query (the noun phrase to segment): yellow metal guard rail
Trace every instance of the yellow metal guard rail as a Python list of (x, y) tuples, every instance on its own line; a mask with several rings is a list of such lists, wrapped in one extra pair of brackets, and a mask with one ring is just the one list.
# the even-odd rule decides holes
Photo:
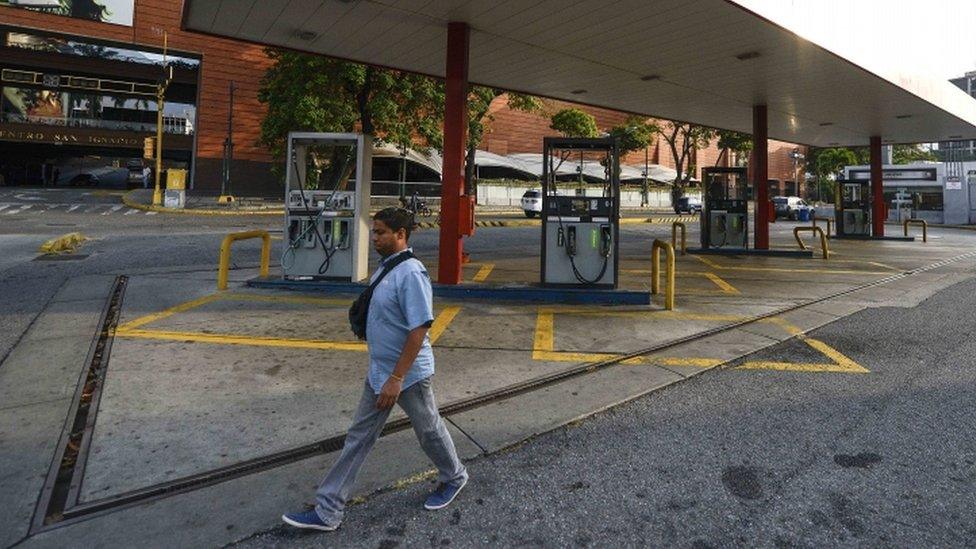
[(658, 294), (660, 284), (659, 280), (660, 270), (659, 264), (660, 260), (660, 250), (664, 249), (666, 253), (666, 258), (667, 264), (666, 269), (667, 283), (665, 297), (665, 310), (674, 310), (675, 292), (675, 254), (673, 246), (666, 242), (656, 238), (653, 243), (652, 252), (652, 269), (651, 294)]
[(909, 224), (916, 225), (921, 225), (923, 234), (923, 242), (927, 242), (927, 223), (925, 220), (917, 219), (906, 219), (903, 224), (904, 226), (904, 236), (908, 237), (908, 228)]
[[(675, 249), (680, 250), (681, 255), (686, 255), (686, 227), (684, 223), (676, 221), (672, 225), (672, 247)], [(677, 236), (677, 230), (680, 226), (681, 232), (681, 245), (678, 249)]]
[(822, 217), (812, 217), (812, 226), (817, 228), (817, 221), (825, 221), (827, 225), (826, 235), (828, 236), (831, 234), (832, 230), (833, 219), (826, 217), (820, 216)]
[(795, 238), (802, 250), (806, 250), (807, 249), (799, 235), (800, 231), (807, 231), (811, 232), (815, 235), (819, 233), (824, 259), (828, 259), (829, 253), (826, 234), (824, 232), (820, 227), (812, 226), (799, 226), (794, 228), (793, 233)]
[(262, 240), (262, 248), (260, 268), (260, 277), (267, 277), (269, 274), (269, 269), (271, 242), (270, 234), (264, 230), (253, 230), (228, 234), (223, 240), (221, 245), (218, 276), (218, 290), (225, 290), (228, 286), (228, 275), (231, 252), (231, 244), (236, 241), (260, 237)]

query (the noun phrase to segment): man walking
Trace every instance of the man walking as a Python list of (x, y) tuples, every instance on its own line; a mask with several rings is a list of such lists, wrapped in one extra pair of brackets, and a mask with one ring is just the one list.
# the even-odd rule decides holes
[(315, 508), (305, 512), (287, 513), (282, 518), (284, 522), (295, 527), (328, 531), (336, 530), (342, 521), (344, 508), (360, 468), (373, 445), (378, 438), (394, 404), (399, 404), (409, 417), (422, 448), (438, 470), (438, 488), (425, 500), (424, 507), (429, 510), (441, 509), (451, 503), (468, 481), (468, 473), (458, 458), (453, 441), (437, 409), (430, 379), (434, 372), (434, 358), (427, 333), (433, 322), (432, 291), (429, 275), (421, 262), (412, 256), (408, 241), (413, 225), (413, 215), (403, 208), (386, 208), (373, 216), (372, 243), (382, 258), (380, 267), (371, 278), (371, 283), (381, 276), (385, 266), (401, 254), (410, 254), (409, 258), (395, 265), (375, 287), (369, 306), (366, 327), (369, 367), (363, 394), (340, 455), (317, 491)]

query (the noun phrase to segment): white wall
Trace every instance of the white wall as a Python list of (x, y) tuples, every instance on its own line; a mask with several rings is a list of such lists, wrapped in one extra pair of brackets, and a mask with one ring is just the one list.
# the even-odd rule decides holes
[[(538, 186), (527, 185), (523, 186), (510, 186), (478, 184), (477, 199), (479, 205), (521, 207), (520, 200), (525, 191), (532, 189), (539, 190)], [(648, 208), (671, 208), (670, 191), (666, 189), (651, 189), (648, 194), (649, 203)], [(621, 207), (641, 207), (641, 192), (634, 190), (626, 190), (621, 192)], [(591, 188), (587, 190), (587, 196), (595, 196), (600, 193), (599, 189)], [(700, 192), (696, 190), (687, 192), (688, 196), (700, 198)]]

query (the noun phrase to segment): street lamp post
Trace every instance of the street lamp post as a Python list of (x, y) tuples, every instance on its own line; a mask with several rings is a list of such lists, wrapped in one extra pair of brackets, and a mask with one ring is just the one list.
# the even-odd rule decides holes
[(168, 43), (168, 34), (164, 32), (163, 59), (163, 75), (157, 87), (157, 109), (156, 142), (155, 182), (153, 196), (153, 205), (158, 206), (162, 205), (161, 179), (163, 140), (163, 124), (164, 96), (169, 84), (172, 79), (172, 68), (168, 66), (166, 55)]

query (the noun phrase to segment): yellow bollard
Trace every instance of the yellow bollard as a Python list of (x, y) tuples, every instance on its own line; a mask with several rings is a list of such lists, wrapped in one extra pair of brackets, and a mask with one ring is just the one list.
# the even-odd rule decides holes
[(812, 217), (812, 226), (817, 228), (817, 221), (826, 221), (827, 227), (826, 233), (828, 237), (831, 234), (832, 230), (833, 219), (826, 217)]
[(660, 250), (665, 249), (667, 264), (666, 269), (667, 283), (665, 297), (665, 310), (673, 310), (675, 302), (675, 255), (674, 248), (668, 243), (658, 239), (655, 239), (652, 246), (652, 270), (651, 293), (658, 294), (660, 283), (659, 279), (660, 269)]
[(925, 220), (917, 219), (911, 218), (913, 219), (906, 219), (904, 222), (904, 236), (908, 237), (908, 228), (909, 224), (916, 225), (921, 225), (923, 233), (923, 243), (927, 241), (927, 223)]
[(823, 253), (823, 258), (828, 260), (829, 256), (828, 243), (826, 235), (820, 227), (812, 226), (798, 226), (793, 229), (794, 237), (802, 250), (806, 250), (806, 247), (799, 235), (800, 231), (810, 231), (815, 235), (819, 234)]
[(270, 234), (266, 230), (252, 230), (243, 232), (231, 233), (224, 238), (221, 245), (218, 275), (218, 290), (226, 290), (228, 286), (228, 277), (231, 249), (231, 244), (236, 241), (253, 238), (262, 238), (262, 248), (260, 270), (260, 276), (264, 278), (269, 277), (269, 270), (271, 241)]
[[(686, 227), (684, 223), (676, 221), (672, 225), (672, 248), (680, 250), (681, 255), (686, 255)], [(678, 249), (677, 240), (677, 230), (680, 226), (681, 232), (681, 245)]]

